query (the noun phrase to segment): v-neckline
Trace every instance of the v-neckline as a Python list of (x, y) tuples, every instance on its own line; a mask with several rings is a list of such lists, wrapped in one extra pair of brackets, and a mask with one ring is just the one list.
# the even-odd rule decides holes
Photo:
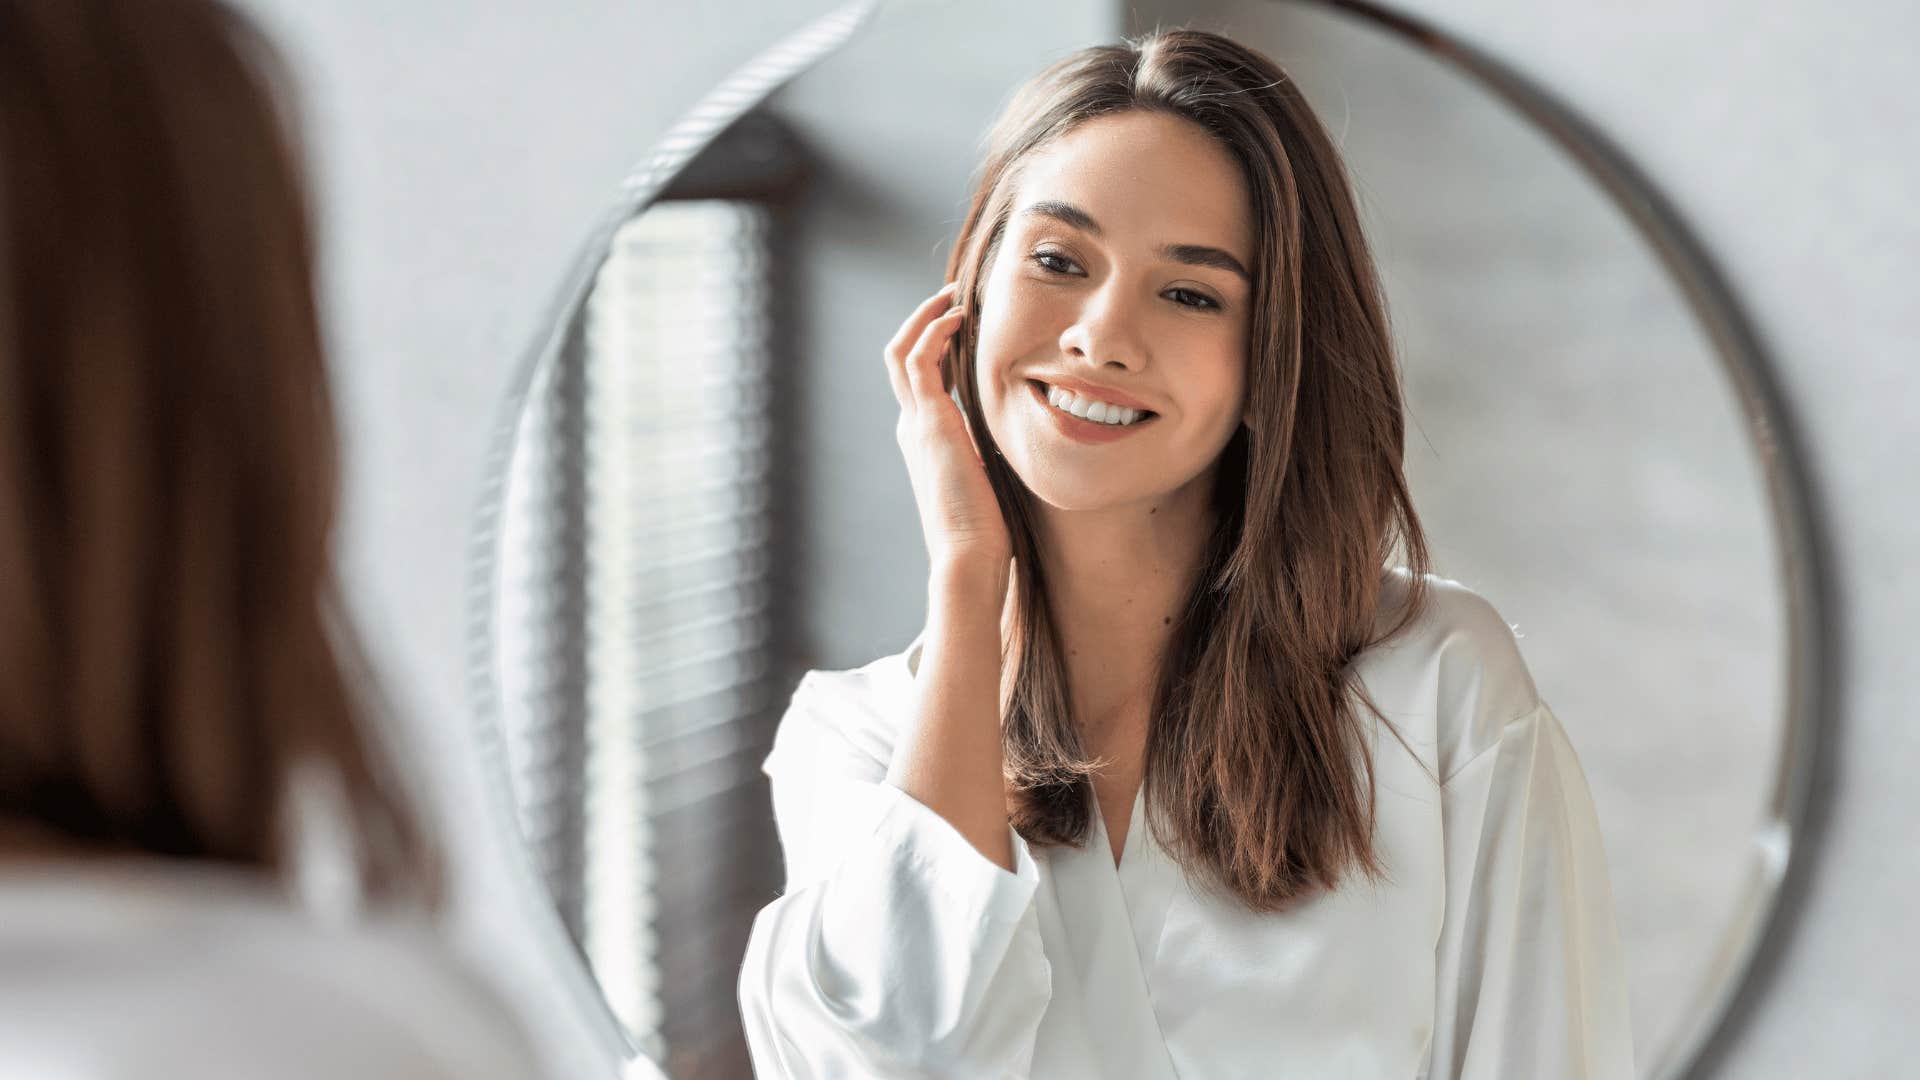
[(1146, 1080), (1173, 1080), (1176, 1073), (1155, 1006), (1151, 979), (1175, 881), (1152, 841), (1145, 818), (1146, 783), (1137, 786), (1119, 863), (1112, 858), (1105, 819), (1097, 796), (1091, 795), (1098, 844), (1063, 850), (1054, 866), (1053, 886), (1060, 907), (1054, 914), (1068, 951), (1057, 963), (1070, 964), (1079, 975), (1080, 1008), (1089, 1030), (1106, 1033), (1091, 1048), (1102, 1076), (1128, 1076)]
[(1117, 876), (1135, 861), (1136, 833), (1140, 826), (1146, 785), (1144, 779), (1136, 785), (1131, 808), (1128, 812), (1125, 835), (1121, 839), (1121, 849), (1118, 859), (1113, 856), (1111, 835), (1097, 790), (1090, 793), (1099, 832), (1101, 858), (1112, 867)]

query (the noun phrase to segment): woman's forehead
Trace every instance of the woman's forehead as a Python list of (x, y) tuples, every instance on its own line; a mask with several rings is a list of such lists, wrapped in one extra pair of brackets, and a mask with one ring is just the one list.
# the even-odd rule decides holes
[[(1246, 262), (1252, 257), (1251, 205), (1243, 172), (1228, 150), (1196, 124), (1167, 114), (1133, 111), (1086, 121), (1035, 150), (1019, 169), (1012, 205), (1016, 224), (1064, 223), (1118, 242), (1198, 244), (1224, 248)], [(1054, 212), (1064, 208), (1079, 212), (1079, 220)]]

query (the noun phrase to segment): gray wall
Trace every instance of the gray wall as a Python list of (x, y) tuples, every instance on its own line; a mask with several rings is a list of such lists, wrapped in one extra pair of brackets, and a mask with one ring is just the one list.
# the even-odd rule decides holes
[[(1778, 360), (1830, 511), (1847, 656), (1830, 821), (1800, 919), (1724, 1075), (1771, 1077), (1897, 1074), (1916, 1044), (1905, 1028), (1920, 1002), (1902, 960), (1920, 943), (1907, 918), (1920, 867), (1900, 846), (1920, 808), (1920, 738), (1905, 720), (1920, 674), (1905, 650), (1920, 625), (1920, 508), (1900, 479), (1916, 429), (1912, 283), (1920, 218), (1906, 196), (1920, 184), (1916, 96), (1896, 73), (1920, 14), (1889, 2), (1848, 6), (1844, 18), (1804, 5), (1706, 0), (1678, 8), (1645, 0), (1552, 12), (1514, 0), (1406, 0), (1400, 7), (1435, 19), (1540, 79), (1601, 124), (1677, 202), (1731, 278)], [(605, 1058), (589, 1043), (504, 902), (496, 840), (482, 831), (464, 695), (464, 540), (497, 398), (581, 238), (627, 165), (720, 74), (827, 4), (752, 3), (668, 10), (585, 0), (559, 6), (494, 2), (317, 5), (249, 0), (299, 61), (321, 181), (330, 317), (349, 429), (348, 573), (354, 599), (412, 725), (408, 744), (442, 792), (459, 859), (462, 931), (569, 1050), (572, 1076)], [(836, 418), (821, 425), (809, 475), (848, 487), (820, 507), (824, 519), (869, 532), (916, 536), (910, 490), (894, 462), (888, 394), (874, 354), (905, 304), (938, 280), (937, 235), (911, 247), (824, 249), (821, 271), (850, 288), (843, 322), (811, 330), (847, 356), (809, 395)], [(874, 106), (973, 131), (1033, 61), (1120, 25), (1116, 4), (1003, 5), (1025, 32), (1017, 54), (979, 40), (956, 47), (978, 79), (894, 71)], [(924, 594), (924, 555), (850, 566), (816, 540), (806, 563), (818, 575), (809, 630), (820, 664), (851, 664), (899, 646), (917, 625)], [(960, 197), (965, 161), (930, 153), (923, 187), (878, 193), (872, 206), (823, 207), (820, 220), (858, 225), (866, 214), (918, 215)], [(837, 160), (848, 170), (884, 147), (845, 146)], [(799, 123), (808, 115), (804, 86), (788, 104)]]
[(1636, 2), (1539, 14), (1535, 7), (1487, 0), (1409, 5), (1510, 61), (1599, 122), (1677, 203), (1726, 272), (1776, 358), (1782, 383), (1802, 426), (1833, 540), (1843, 658), (1840, 705), (1829, 747), (1836, 757), (1826, 828), (1792, 935), (1721, 1074), (1731, 1077), (1898, 1075), (1911, 1069), (1917, 994), (1905, 960), (1920, 947), (1907, 900), (1920, 886), (1920, 865), (1904, 842), (1920, 804), (1909, 775), (1920, 762), (1920, 739), (1907, 719), (1920, 671), (1906, 653), (1920, 625), (1920, 579), (1913, 562), (1920, 526), (1913, 486), (1899, 481), (1917, 425), (1913, 339), (1920, 326), (1911, 283), (1920, 249), (1920, 218), (1907, 195), (1920, 179), (1920, 152), (1912, 142), (1920, 107), (1895, 42), (1920, 30), (1920, 11), (1890, 2), (1850, 5), (1844, 15), (1803, 5), (1709, 1), (1674, 7)]

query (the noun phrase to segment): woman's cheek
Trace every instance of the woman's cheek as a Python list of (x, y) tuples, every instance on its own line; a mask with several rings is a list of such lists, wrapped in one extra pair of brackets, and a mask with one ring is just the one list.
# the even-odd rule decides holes
[(1009, 326), (1013, 334), (1025, 351), (1057, 350), (1059, 339), (1079, 316), (1078, 301), (1072, 291), (1052, 283), (1033, 281), (1018, 281), (1010, 291), (1008, 304)]
[(982, 299), (980, 348), (982, 355), (1009, 364), (1049, 346), (1058, 340), (1058, 333), (1049, 333), (1049, 326), (1060, 317), (1049, 305), (1046, 291), (1016, 281)]

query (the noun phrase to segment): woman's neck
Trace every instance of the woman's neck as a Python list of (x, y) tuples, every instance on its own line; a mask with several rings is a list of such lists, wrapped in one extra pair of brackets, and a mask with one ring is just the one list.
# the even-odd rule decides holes
[(1212, 522), (1210, 486), (1201, 480), (1166, 497), (1092, 511), (1065, 511), (1041, 505), (1038, 516), (1051, 615), (1063, 647), (1078, 723), (1094, 744), (1118, 742), (1117, 751), (1143, 741), (1154, 677), (1195, 583)]

